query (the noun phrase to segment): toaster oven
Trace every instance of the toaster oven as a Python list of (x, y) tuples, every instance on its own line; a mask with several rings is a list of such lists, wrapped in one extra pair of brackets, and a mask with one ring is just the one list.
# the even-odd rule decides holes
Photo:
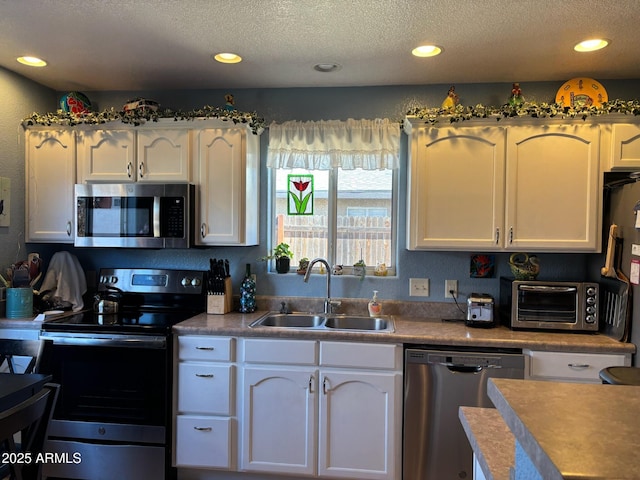
[(559, 330), (585, 332), (597, 332), (599, 327), (600, 308), (598, 283), (588, 282), (554, 281), (534, 281), (514, 280), (501, 278), (500, 309), (501, 322), (515, 329)]

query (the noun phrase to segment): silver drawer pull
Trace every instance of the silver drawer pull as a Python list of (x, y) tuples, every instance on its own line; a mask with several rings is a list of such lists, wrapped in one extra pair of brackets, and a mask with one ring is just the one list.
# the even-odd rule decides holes
[(195, 375), (196, 377), (207, 378), (212, 378), (215, 376), (212, 374), (202, 374), (196, 373)]
[(195, 348), (198, 350), (214, 351), (214, 347), (204, 347), (196, 346)]
[(212, 427), (202, 427), (194, 426), (194, 429), (198, 431), (202, 431), (207, 432), (212, 431)]
[(567, 365), (571, 368), (587, 368), (591, 366), (588, 364), (582, 364), (570, 363)]

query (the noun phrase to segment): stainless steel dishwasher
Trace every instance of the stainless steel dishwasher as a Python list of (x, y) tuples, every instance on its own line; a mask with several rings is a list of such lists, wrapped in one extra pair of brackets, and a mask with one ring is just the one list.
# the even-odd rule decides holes
[(455, 480), (472, 478), (473, 455), (467, 438), (458, 417), (459, 406), (494, 407), (486, 392), (487, 379), (492, 377), (524, 379), (524, 356), (518, 351), (489, 350), (485, 351), (437, 350), (430, 348), (411, 347), (405, 350), (404, 418), (403, 451), (403, 480)]

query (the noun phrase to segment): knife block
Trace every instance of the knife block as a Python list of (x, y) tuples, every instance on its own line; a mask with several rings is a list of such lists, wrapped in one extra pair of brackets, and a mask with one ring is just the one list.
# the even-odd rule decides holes
[(232, 290), (231, 277), (225, 277), (224, 294), (211, 294), (207, 295), (207, 314), (224, 314), (232, 311), (233, 305)]

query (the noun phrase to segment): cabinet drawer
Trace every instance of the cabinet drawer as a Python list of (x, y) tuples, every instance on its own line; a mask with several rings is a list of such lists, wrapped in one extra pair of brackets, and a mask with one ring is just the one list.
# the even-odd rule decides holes
[(191, 336), (178, 336), (178, 358), (181, 360), (221, 361), (234, 361), (235, 353), (234, 348), (235, 342), (233, 338), (224, 337), (204, 336), (195, 335)]
[(202, 362), (181, 362), (178, 366), (178, 411), (183, 412), (231, 415), (233, 404), (233, 381), (234, 367), (230, 365), (220, 365)]
[(321, 342), (320, 347), (320, 366), (347, 367), (396, 370), (402, 368), (402, 350), (401, 346), (393, 344), (374, 344), (339, 342)]
[(231, 459), (232, 452), (231, 448), (232, 442), (232, 420), (228, 418), (219, 418), (202, 416), (178, 415), (176, 425), (176, 466), (208, 467), (215, 468), (230, 468), (232, 464)]
[(624, 354), (597, 354), (562, 352), (541, 352), (529, 351), (529, 377), (533, 379), (545, 379), (583, 382), (600, 383), (599, 372), (604, 368), (612, 366), (624, 366), (628, 363)]
[(251, 363), (313, 365), (317, 365), (317, 342), (304, 340), (244, 339), (244, 362)]

